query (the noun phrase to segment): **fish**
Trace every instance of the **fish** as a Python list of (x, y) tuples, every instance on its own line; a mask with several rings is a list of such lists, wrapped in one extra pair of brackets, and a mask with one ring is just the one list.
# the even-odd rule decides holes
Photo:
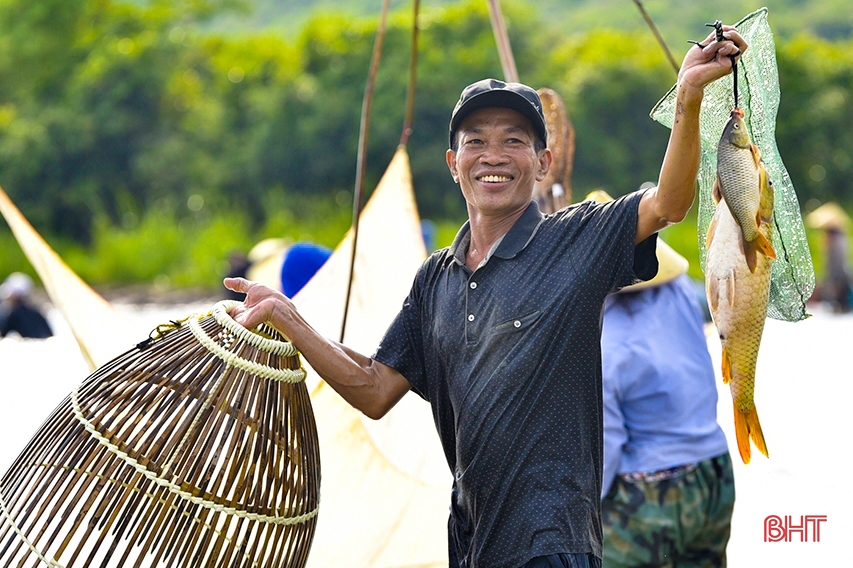
[[(722, 372), (724, 384), (729, 384), (734, 406), (734, 420), (738, 449), (743, 463), (748, 464), (751, 458), (750, 439), (762, 454), (769, 456), (754, 400), (756, 365), (769, 302), (772, 264), (775, 255), (757, 254), (752, 264), (744, 253), (748, 242), (741, 226), (726, 198), (715, 192), (716, 208), (706, 238), (706, 261), (705, 276), (708, 305), (722, 345)], [(755, 195), (741, 195), (730, 185), (729, 196), (734, 199), (757, 201), (756, 232), (767, 243), (772, 243), (774, 195), (772, 183), (759, 160), (760, 172), (760, 183), (741, 186), (740, 192)]]
[(776, 254), (771, 243), (759, 230), (760, 223), (759, 212), (759, 192), (754, 190), (766, 184), (766, 171), (763, 165), (759, 149), (751, 141), (744, 119), (744, 111), (736, 107), (732, 112), (719, 141), (717, 151), (717, 175), (713, 189), (714, 199), (718, 202), (723, 197), (742, 231), (743, 237), (743, 253), (750, 271), (755, 272), (758, 252), (775, 260)]

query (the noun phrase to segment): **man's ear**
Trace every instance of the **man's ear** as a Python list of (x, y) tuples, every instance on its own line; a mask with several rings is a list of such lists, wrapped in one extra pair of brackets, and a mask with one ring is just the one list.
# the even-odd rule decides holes
[(546, 148), (540, 151), (538, 158), (539, 162), (539, 167), (535, 179), (538, 181), (543, 181), (548, 172), (552, 163), (553, 157), (550, 148)]
[(458, 172), (456, 166), (456, 152), (449, 148), (446, 152), (446, 162), (452, 176), (454, 183), (458, 183), (459, 179), (458, 176)]

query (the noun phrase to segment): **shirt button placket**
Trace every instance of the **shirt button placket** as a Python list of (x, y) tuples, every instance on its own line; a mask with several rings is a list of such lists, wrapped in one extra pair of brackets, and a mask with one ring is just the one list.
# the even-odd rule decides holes
[[(476, 318), (475, 313), (469, 312), (467, 316), (467, 321), (469, 325), (466, 325), (466, 339), (468, 343), (475, 341), (475, 331), (472, 325)], [(476, 290), (478, 285), (476, 281), (471, 280), (468, 284), (469, 288), (469, 293), (474, 290)], [(473, 308), (472, 298), (466, 293), (467, 300), (466, 301), (466, 305), (469, 310)]]

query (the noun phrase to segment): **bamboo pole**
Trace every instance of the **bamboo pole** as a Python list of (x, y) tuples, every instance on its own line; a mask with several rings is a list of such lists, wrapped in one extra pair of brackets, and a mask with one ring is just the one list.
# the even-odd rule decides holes
[(359, 229), (359, 219), (362, 207), (362, 198), (366, 166), (368, 135), (371, 109), (376, 76), (381, 58), (390, 0), (384, 0), (374, 45), (368, 77), (364, 95), (360, 125), (357, 160), (356, 179), (353, 200), (353, 241), (347, 288), (339, 342), (343, 342), (352, 290)]
[(504, 77), (507, 82), (519, 82), (519, 77), (514, 58), (505, 22), (501, 10), (499, 0), (488, 0), (491, 23), (498, 50)]
[(419, 25), (418, 21), (419, 13), (420, 0), (415, 0), (413, 4), (413, 16), (410, 65), (406, 101), (406, 111), (402, 133), (399, 146), (406, 146), (413, 129), (414, 105), (416, 85), (416, 76), (418, 56), (418, 47)]
[(664, 51), (670, 63), (676, 74), (678, 74), (680, 68), (663, 38), (659, 32), (657, 27), (652, 19), (646, 11), (642, 3), (642, 0), (634, 0), (634, 2), (637, 6), (641, 14), (653, 33), (659, 44)]

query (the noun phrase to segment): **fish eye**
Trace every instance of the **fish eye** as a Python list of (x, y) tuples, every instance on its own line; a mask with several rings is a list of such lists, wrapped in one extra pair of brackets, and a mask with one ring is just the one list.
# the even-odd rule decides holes
[(739, 124), (737, 123), (736, 122), (733, 126), (734, 129), (739, 129)]

